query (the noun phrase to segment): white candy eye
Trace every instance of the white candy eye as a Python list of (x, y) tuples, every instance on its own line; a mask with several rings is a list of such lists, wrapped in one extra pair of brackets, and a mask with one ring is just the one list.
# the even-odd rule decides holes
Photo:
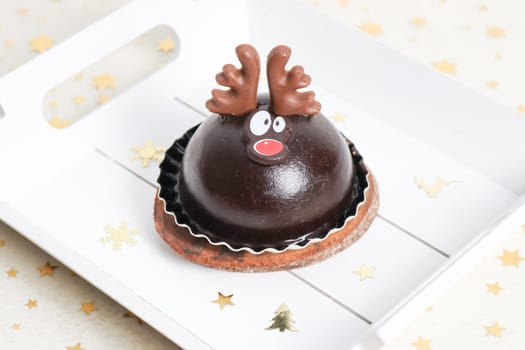
[(279, 116), (277, 117), (276, 117), (273, 123), (273, 129), (276, 133), (280, 133), (285, 129), (286, 125), (285, 119), (283, 117)]
[(271, 117), (268, 111), (261, 110), (257, 112), (251, 117), (250, 124), (250, 130), (254, 135), (259, 136), (263, 135), (268, 131), (271, 126)]

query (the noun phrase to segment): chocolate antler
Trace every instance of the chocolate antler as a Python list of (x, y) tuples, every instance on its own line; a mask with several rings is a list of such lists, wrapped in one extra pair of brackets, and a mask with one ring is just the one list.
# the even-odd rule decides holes
[(212, 98), (206, 102), (206, 106), (210, 112), (222, 114), (228, 114), (236, 116), (241, 116), (253, 110), (257, 107), (257, 92), (260, 69), (260, 61), (257, 51), (251, 46), (247, 44), (237, 45), (236, 52), (237, 56), (242, 65), (241, 69), (237, 69), (231, 64), (226, 64), (223, 68), (223, 72), (216, 74), (216, 80), (219, 85), (230, 87), (227, 91), (216, 89), (212, 90)]
[(316, 94), (312, 91), (304, 92), (300, 92), (296, 89), (307, 87), (311, 81), (311, 77), (304, 72), (303, 66), (294, 66), (291, 70), (286, 71), (285, 67), (291, 55), (291, 48), (281, 45), (276, 47), (269, 53), (267, 61), (267, 74), (270, 93), (271, 106), (274, 113), (285, 116), (292, 115), (298, 115), (311, 116), (320, 112), (321, 107), (320, 103), (314, 100)]

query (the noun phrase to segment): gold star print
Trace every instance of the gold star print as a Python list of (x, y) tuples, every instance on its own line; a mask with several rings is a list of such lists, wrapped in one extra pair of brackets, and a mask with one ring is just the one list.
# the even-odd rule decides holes
[(413, 26), (418, 27), (424, 27), (427, 23), (427, 22), (426, 18), (422, 17), (413, 17), (410, 22)]
[(132, 318), (136, 320), (139, 325), (143, 325), (144, 323), (144, 321), (133, 313), (128, 310), (124, 315), (123, 317), (128, 318)]
[(448, 61), (448, 60), (445, 59), (438, 62), (436, 62), (432, 63), (433, 67), (442, 72), (448, 74), (456, 74), (457, 70), (456, 71), (456, 66), (455, 64)]
[(158, 45), (159, 50), (166, 53), (171, 51), (175, 48), (175, 44), (171, 38), (167, 38), (162, 40), (161, 40)]
[(347, 120), (347, 116), (341, 113), (336, 113), (330, 118), (335, 122), (345, 122)]
[(18, 323), (13, 323), (10, 327), (13, 331), (17, 331), (21, 329), (21, 325)]
[(505, 31), (503, 28), (493, 25), (495, 26), (488, 27), (486, 31), (486, 35), (493, 38), (500, 38), (505, 36)]
[(507, 329), (502, 327), (497, 323), (499, 322), (495, 322), (495, 323), (489, 326), (484, 326), (484, 327), (486, 331), (486, 336), (489, 336), (500, 337), (502, 331), (506, 330)]
[(28, 301), (25, 305), (28, 309), (32, 309), (33, 308), (38, 307), (38, 301), (36, 300), (28, 299)]
[(12, 267), (6, 272), (9, 279), (10, 278), (15, 278), (17, 276), (18, 272), (17, 270)]
[(59, 116), (53, 116), (52, 118), (48, 120), (48, 123), (53, 127), (58, 129), (62, 129), (65, 128), (70, 125), (70, 122), (66, 120), (61, 119)]
[(356, 270), (352, 271), (360, 276), (360, 281), (363, 281), (367, 279), (367, 278), (371, 278), (375, 279), (375, 272), (376, 268), (374, 267), (370, 267), (365, 264), (362, 264), (358, 270)]
[(363, 31), (370, 35), (375, 36), (381, 35), (383, 31), (381, 25), (379, 24), (368, 21), (360, 25), (358, 28)]
[(100, 96), (97, 100), (97, 102), (101, 105), (102, 105), (108, 102), (111, 98), (112, 97), (105, 95)]
[(52, 108), (57, 108), (59, 105), (58, 101), (54, 100), (50, 102), (49, 105)]
[(424, 339), (423, 337), (419, 336), (418, 335), (418, 339), (414, 342), (411, 344), (418, 350), (432, 350), (431, 345), (430, 347), (431, 339)]
[(81, 344), (79, 341), (76, 345), (72, 346), (66, 346), (66, 350), (86, 350), (83, 348), (81, 348)]
[(95, 307), (95, 303), (92, 299), (90, 302), (81, 302), (81, 307), (79, 310), (79, 312), (83, 312), (87, 315), (90, 315), (92, 312), (93, 311), (97, 310), (97, 307)]
[(220, 310), (223, 310), (225, 306), (230, 305), (232, 306), (235, 305), (231, 300), (231, 299), (233, 296), (233, 294), (225, 296), (220, 292), (218, 292), (218, 298), (215, 300), (210, 302), (218, 304), (220, 308)]
[(105, 225), (104, 230), (107, 234), (106, 236), (101, 238), (100, 241), (104, 244), (110, 242), (112, 243), (112, 248), (115, 250), (120, 250), (123, 244), (125, 243), (130, 246), (133, 246), (137, 244), (137, 241), (132, 237), (137, 234), (141, 232), (137, 229), (133, 229), (129, 228), (128, 223), (124, 221), (120, 223), (118, 227), (115, 228), (110, 225)]
[(52, 265), (48, 262), (45, 263), (47, 264), (38, 267), (39, 272), (41, 277), (48, 276), (54, 276), (54, 270), (58, 268), (58, 266), (54, 266)]
[(34, 51), (41, 53), (47, 50), (53, 46), (53, 39), (49, 37), (42, 35), (41, 35), (30, 41), (31, 49)]
[(505, 249), (502, 255), (497, 257), (502, 261), (502, 262), (504, 266), (512, 266), (519, 267), (519, 262), (525, 260), (523, 257), (519, 256), (519, 252), (518, 250), (514, 251), (511, 252)]
[(130, 148), (136, 153), (134, 155), (130, 156), (130, 160), (140, 160), (142, 167), (149, 167), (152, 161), (156, 161), (159, 162), (163, 159), (164, 153), (167, 150), (163, 147), (158, 147), (154, 146), (152, 140), (146, 140), (145, 145), (143, 146), (134, 146)]
[(4, 247), (6, 244), (4, 240), (0, 240), (0, 247)]
[(488, 283), (486, 284), (487, 288), (487, 293), (490, 293), (497, 296), (498, 295), (500, 291), (504, 289), (500, 285), (499, 287), (499, 282), (494, 282), (496, 283)]
[(116, 78), (110, 74), (108, 73), (104, 73), (106, 74), (99, 75), (94, 77), (92, 81), (93, 85), (98, 89), (96, 90), (102, 90), (106, 88), (112, 88), (115, 86), (115, 82)]
[(521, 104), (520, 104), (515, 108), (519, 111), (517, 112), (524, 113), (525, 113), (525, 105)]
[(84, 101), (86, 100), (84, 96), (80, 95), (76, 96), (73, 97), (73, 102), (77, 105), (81, 105), (86, 102)]

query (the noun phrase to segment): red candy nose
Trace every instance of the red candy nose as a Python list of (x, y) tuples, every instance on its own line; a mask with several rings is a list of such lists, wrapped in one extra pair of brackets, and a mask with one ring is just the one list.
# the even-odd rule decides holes
[(272, 139), (263, 139), (258, 141), (254, 144), (254, 148), (257, 153), (264, 156), (271, 156), (275, 155), (279, 153), (283, 150), (284, 147), (282, 143), (276, 140)]

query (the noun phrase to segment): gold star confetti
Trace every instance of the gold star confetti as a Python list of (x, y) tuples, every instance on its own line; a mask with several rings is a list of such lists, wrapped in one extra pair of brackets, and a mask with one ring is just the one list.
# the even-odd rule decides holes
[(368, 21), (359, 26), (358, 28), (363, 31), (373, 36), (377, 36), (383, 33), (383, 31), (381, 26), (382, 25)]
[(436, 62), (432, 63), (433, 67), (442, 72), (448, 74), (456, 74), (457, 72), (456, 65), (448, 60), (445, 59), (438, 62)]
[(54, 274), (54, 270), (58, 268), (58, 266), (54, 266), (49, 263), (49, 261), (45, 263), (47, 264), (38, 267), (39, 272), (41, 277), (48, 276), (53, 276)]
[(17, 276), (18, 272), (17, 270), (12, 267), (6, 272), (9, 279), (10, 278), (15, 278)]
[(66, 350), (86, 350), (83, 348), (81, 348), (81, 344), (79, 341), (76, 345), (72, 346), (66, 346)]
[(48, 120), (48, 123), (55, 128), (60, 129), (62, 129), (70, 125), (71, 124), (69, 121), (61, 119), (59, 116), (53, 116), (52, 118)]
[(361, 264), (360, 268), (356, 270), (352, 271), (355, 273), (359, 275), (360, 277), (360, 281), (363, 281), (367, 279), (367, 278), (371, 278), (375, 279), (375, 272), (376, 268), (374, 267), (370, 267), (365, 264)]
[(345, 122), (347, 120), (347, 116), (341, 113), (336, 113), (330, 118), (335, 122)]
[(486, 31), (486, 35), (493, 38), (500, 38), (505, 36), (505, 31), (503, 28), (493, 25), (495, 26), (488, 27)]
[(167, 150), (163, 147), (154, 146), (152, 140), (146, 140), (145, 145), (143, 146), (134, 146), (130, 149), (136, 153), (134, 155), (130, 156), (130, 160), (140, 160), (142, 167), (149, 167), (152, 161), (156, 161), (159, 162), (163, 159), (164, 153)]
[(428, 312), (433, 311), (433, 306), (431, 306), (433, 305), (429, 306), (424, 310)]
[(29, 8), (20, 8), (17, 10), (17, 14), (23, 16), (27, 14), (31, 11)]
[(110, 74), (108, 73), (104, 73), (106, 74), (99, 75), (94, 77), (92, 81), (93, 84), (98, 90), (102, 90), (106, 88), (114, 88), (115, 86), (115, 82), (116, 78)]
[(500, 285), (499, 287), (499, 282), (494, 282), (496, 283), (488, 283), (486, 284), (487, 288), (487, 293), (490, 293), (497, 296), (498, 295), (500, 291), (504, 289)]
[(515, 108), (519, 111), (517, 112), (525, 113), (525, 105), (521, 104), (520, 104)]
[(53, 46), (53, 39), (49, 37), (42, 35), (41, 35), (30, 41), (31, 49), (34, 51), (41, 53), (47, 50)]
[(218, 298), (210, 302), (215, 303), (219, 305), (221, 311), (222, 310), (223, 310), (225, 306), (229, 305), (233, 306), (235, 305), (231, 300), (231, 299), (233, 296), (233, 294), (225, 296), (220, 292), (218, 292)]
[(418, 339), (414, 342), (411, 344), (418, 350), (432, 350), (430, 343), (432, 342), (431, 339), (424, 339), (423, 337), (419, 336), (418, 335)]
[(503, 57), (502, 56), (500, 53), (495, 53), (494, 55), (494, 59), (499, 60)]
[(497, 89), (499, 85), (499, 82), (493, 80), (491, 81), (487, 81), (485, 85), (486, 85), (486, 87), (493, 89)]
[(105, 244), (111, 241), (113, 250), (120, 250), (125, 242), (128, 246), (133, 246), (137, 244), (137, 241), (132, 237), (141, 232), (137, 229), (132, 229), (128, 227), (128, 222), (122, 221), (124, 222), (119, 223), (119, 226), (115, 228), (110, 225), (106, 225), (103, 230), (108, 234), (104, 237), (100, 238), (101, 243)]
[(488, 6), (484, 4), (482, 5), (480, 5), (478, 9), (480, 10), (478, 11), (484, 12), (488, 11)]
[(166, 53), (171, 51), (175, 48), (175, 44), (173, 40), (171, 38), (168, 38), (161, 40), (158, 45), (159, 50)]
[(519, 262), (525, 260), (523, 257), (519, 256), (519, 252), (518, 250), (514, 251), (511, 252), (505, 249), (502, 255), (497, 257), (502, 261), (502, 262), (504, 266), (512, 266), (519, 267)]
[(14, 331), (17, 331), (21, 329), (21, 325), (18, 323), (15, 323), (11, 324), (10, 328)]
[(495, 322), (495, 323), (489, 326), (484, 326), (484, 327), (486, 331), (486, 336), (489, 336), (500, 337), (502, 331), (506, 330), (506, 328), (501, 327), (498, 322)]
[(86, 102), (84, 101), (86, 100), (84, 96), (80, 95), (76, 96), (73, 97), (73, 102), (77, 105), (81, 105)]
[(49, 105), (52, 108), (57, 108), (59, 105), (58, 101), (54, 100), (50, 102)]
[(410, 22), (411, 24), (416, 27), (422, 27), (426, 26), (427, 22), (426, 18), (422, 17), (415, 17), (410, 20)]
[(100, 96), (97, 100), (97, 102), (101, 105), (102, 105), (108, 102), (111, 98), (112, 97), (105, 95)]
[(294, 326), (295, 320), (292, 319), (292, 315), (290, 310), (287, 305), (283, 303), (279, 307), (274, 313), (275, 316), (272, 319), (272, 324), (264, 330), (270, 330), (279, 329), (280, 332), (284, 332), (285, 330), (294, 331), (294, 332), (298, 331)]
[(427, 185), (424, 180), (422, 176), (415, 176), (414, 179), (414, 183), (417, 185), (418, 189), (424, 190), (429, 198), (437, 198), (439, 194), (443, 191), (444, 188), (453, 184), (462, 182), (458, 180), (446, 180), (440, 176), (438, 176), (433, 185)]
[(12, 47), (13, 45), (13, 41), (11, 39), (7, 39), (4, 41), (4, 45), (7, 47)]
[(6, 244), (4, 240), (0, 240), (0, 247), (4, 247)]
[(338, 0), (339, 3), (343, 5), (348, 5), (346, 4), (350, 3), (350, 0)]
[(84, 76), (82, 73), (79, 73), (75, 75), (74, 78), (74, 79), (78, 81), (83, 80)]
[(133, 313), (131, 311), (127, 310), (123, 317), (128, 318), (132, 318), (136, 320), (139, 325), (143, 325), (144, 323), (144, 321)]
[(81, 303), (81, 307), (79, 310), (79, 312), (83, 312), (87, 315), (90, 315), (92, 312), (93, 311), (97, 310), (97, 308), (94, 304), (96, 303), (92, 300), (90, 302), (86, 302), (82, 301)]
[(33, 308), (38, 307), (38, 301), (36, 300), (28, 299), (28, 301), (25, 305), (28, 309), (32, 309)]

